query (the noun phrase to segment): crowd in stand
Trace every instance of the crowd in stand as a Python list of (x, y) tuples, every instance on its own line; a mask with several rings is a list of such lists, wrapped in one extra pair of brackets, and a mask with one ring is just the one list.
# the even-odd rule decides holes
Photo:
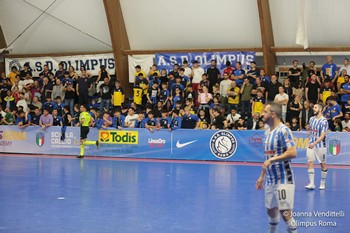
[(24, 64), (22, 71), (13, 66), (7, 78), (3, 72), (0, 78), (1, 97), (0, 102), (0, 120), (3, 125), (16, 125), (21, 128), (31, 125), (45, 128), (51, 126), (75, 126), (78, 122), (80, 105), (88, 106), (94, 120), (91, 126), (99, 128), (146, 128), (152, 131), (162, 129), (174, 130), (179, 128), (198, 129), (264, 130), (265, 126), (262, 116), (264, 104), (274, 101), (281, 104), (283, 112), (282, 117), (283, 122), (294, 131), (308, 130), (308, 121), (313, 114), (312, 107), (315, 103), (322, 103), (324, 107), (323, 112), (329, 123), (330, 131), (350, 131), (350, 84), (349, 77), (350, 67), (348, 58), (344, 58), (344, 64), (340, 67), (333, 63), (331, 56), (327, 56), (327, 61), (319, 71), (315, 68), (315, 62), (311, 61), (308, 65), (299, 66), (298, 60), (294, 60), (288, 74), (288, 78), (281, 79), (275, 74), (268, 76), (263, 69), (258, 69), (255, 62), (251, 62), (249, 69), (243, 69), (240, 61), (233, 64), (226, 62), (226, 69), (221, 73), (216, 66), (216, 60), (211, 60), (211, 67), (205, 70), (201, 67), (198, 61), (193, 61), (191, 68), (186, 60), (182, 66), (175, 64), (172, 71), (160, 70), (154, 64), (147, 73), (139, 66), (135, 66), (136, 70), (132, 96), (126, 97), (119, 81), (113, 79), (102, 65), (97, 77), (86, 71), (83, 65), (78, 73), (71, 66), (67, 70), (63, 69), (63, 64), (59, 64), (59, 68), (54, 74), (46, 65), (38, 77), (33, 77), (29, 64)]

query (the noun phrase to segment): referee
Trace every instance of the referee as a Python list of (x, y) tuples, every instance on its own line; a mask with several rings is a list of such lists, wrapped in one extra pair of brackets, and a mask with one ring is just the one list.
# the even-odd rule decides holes
[(97, 139), (97, 141), (89, 141), (87, 140), (87, 136), (89, 132), (89, 126), (91, 126), (93, 122), (93, 118), (91, 116), (87, 111), (87, 109), (86, 105), (81, 105), (80, 108), (80, 112), (78, 126), (80, 125), (80, 139), (81, 137), (80, 144), (80, 156), (79, 154), (78, 158), (83, 158), (84, 156), (84, 146), (87, 145), (95, 145), (98, 147), (99, 147), (99, 143)]

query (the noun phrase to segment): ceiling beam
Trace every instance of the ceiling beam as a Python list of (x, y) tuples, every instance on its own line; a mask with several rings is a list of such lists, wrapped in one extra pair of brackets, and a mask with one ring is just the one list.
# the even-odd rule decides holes
[(125, 24), (123, 16), (121, 7), (120, 0), (103, 0), (104, 5), (106, 13), (109, 29), (113, 50), (114, 57), (116, 65), (116, 76), (119, 81), (127, 94), (131, 94), (132, 88), (129, 83), (128, 68), (128, 63), (127, 56), (122, 52), (125, 50), (130, 50), (130, 46)]
[(264, 61), (264, 68), (266, 73), (270, 75), (275, 72), (276, 60), (276, 53), (269, 49), (274, 46), (274, 39), (273, 32), (272, 23), (269, 4), (269, 0), (257, 0), (259, 16), (260, 25), (261, 33), (261, 38), (263, 51)]
[(278, 52), (348, 52), (350, 51), (350, 47), (310, 47), (306, 49), (305, 49), (302, 47), (276, 47), (272, 46), (270, 49), (271, 51), (275, 53)]

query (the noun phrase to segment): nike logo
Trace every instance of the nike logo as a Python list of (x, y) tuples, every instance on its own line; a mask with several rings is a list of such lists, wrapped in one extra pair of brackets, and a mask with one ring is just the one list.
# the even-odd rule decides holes
[(176, 147), (178, 148), (182, 148), (193, 143), (197, 141), (198, 140), (191, 141), (184, 143), (180, 143), (180, 141), (179, 139), (176, 143)]

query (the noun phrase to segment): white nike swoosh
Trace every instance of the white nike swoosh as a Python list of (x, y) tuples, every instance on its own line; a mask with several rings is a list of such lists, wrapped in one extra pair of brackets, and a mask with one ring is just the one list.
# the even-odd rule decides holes
[(180, 143), (179, 139), (176, 143), (176, 147), (179, 148), (181, 148), (191, 144), (197, 141), (197, 140), (192, 141), (184, 143)]

